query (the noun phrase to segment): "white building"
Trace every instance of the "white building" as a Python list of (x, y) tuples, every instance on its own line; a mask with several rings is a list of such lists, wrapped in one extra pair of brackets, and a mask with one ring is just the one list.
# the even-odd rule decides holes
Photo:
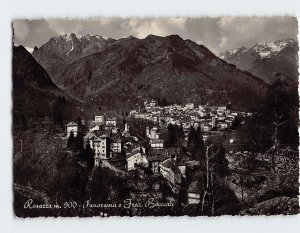
[(98, 125), (94, 125), (90, 127), (89, 131), (91, 132), (100, 130), (100, 126)]
[(212, 128), (216, 127), (216, 120), (215, 116), (212, 116), (211, 121), (211, 126)]
[(199, 110), (201, 111), (205, 111), (205, 106), (203, 105), (199, 105)]
[(66, 127), (67, 133), (67, 137), (69, 137), (71, 132), (73, 132), (75, 138), (77, 136), (78, 130), (78, 124), (74, 122), (71, 122), (67, 124)]
[(104, 121), (104, 116), (102, 115), (97, 115), (99, 116), (95, 116), (95, 122), (103, 123)]
[(111, 150), (112, 152), (121, 153), (122, 147), (122, 143), (120, 139), (115, 139), (117, 140), (113, 140), (111, 143)]
[(109, 143), (109, 138), (107, 135), (103, 135), (99, 137), (94, 139), (95, 159), (95, 166), (100, 166), (101, 162), (101, 160), (110, 158)]
[(151, 130), (149, 127), (146, 127), (146, 136), (151, 139), (159, 139), (159, 135), (157, 131), (158, 131), (158, 127), (154, 126)]
[(219, 106), (218, 108), (218, 112), (219, 111), (225, 112), (227, 108), (226, 106)]
[(170, 158), (164, 161), (159, 164), (160, 169), (159, 169), (162, 176), (171, 183), (171, 184), (176, 185), (181, 183), (181, 173), (174, 160)]
[(142, 165), (146, 167), (149, 165), (149, 164), (146, 157), (144, 153), (142, 153), (140, 146), (135, 147), (130, 153), (128, 153), (126, 157), (127, 165), (127, 170), (129, 171), (134, 170), (136, 169), (136, 165)]
[(229, 123), (223, 122), (222, 122), (218, 124), (218, 127), (221, 129), (227, 129), (229, 127), (228, 124)]
[(162, 139), (157, 138), (159, 139), (154, 138), (156, 139), (152, 139), (151, 138), (150, 143), (151, 148), (158, 149), (163, 149), (164, 147), (164, 140)]
[(129, 126), (127, 122), (126, 121), (124, 128), (124, 133), (129, 132)]
[(106, 121), (106, 126), (111, 126), (116, 127), (116, 118), (114, 117), (110, 118), (107, 118)]
[(194, 109), (194, 103), (188, 103), (184, 106), (188, 109)]
[(150, 107), (154, 107), (157, 106), (158, 102), (157, 104), (157, 101), (153, 100), (151, 100), (149, 104)]

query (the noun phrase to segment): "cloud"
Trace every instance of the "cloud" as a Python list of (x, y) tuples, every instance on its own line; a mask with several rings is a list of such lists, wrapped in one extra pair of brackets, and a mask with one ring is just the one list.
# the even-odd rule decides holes
[(143, 38), (150, 34), (165, 36), (172, 34), (186, 35), (187, 34), (187, 30), (185, 26), (186, 20), (186, 18), (159, 18), (145, 19), (141, 20), (140, 18), (131, 18), (128, 22), (129, 28), (133, 35), (139, 38)]
[(58, 34), (65, 34), (70, 32), (79, 33), (81, 29), (82, 31), (83, 26), (80, 20), (72, 20), (54, 19), (49, 19), (51, 20), (47, 20), (47, 22), (50, 28)]
[(226, 49), (228, 46), (228, 39), (226, 37), (222, 37), (220, 43), (219, 44), (219, 48), (222, 49)]
[(27, 36), (29, 32), (29, 28), (26, 22), (27, 21), (18, 20), (16, 21), (15, 21), (13, 25), (14, 29), (14, 36), (19, 40), (24, 40)]
[(41, 45), (45, 43), (52, 37), (58, 35), (58, 33), (51, 28), (46, 20), (16, 20), (12, 22), (13, 26), (14, 34), (14, 42), (17, 44), (21, 44), (27, 47), (41, 46)]
[(290, 17), (223, 17), (218, 20), (217, 23), (222, 38), (218, 46), (217, 50), (226, 50), (236, 48), (238, 44), (248, 47), (253, 45), (258, 42), (268, 41), (272, 41), (280, 39), (291, 38), (297, 39), (297, 22), (296, 18)]
[(238, 47), (244, 46), (249, 47), (258, 42), (269, 41), (273, 41), (278, 39), (289, 38), (297, 39), (297, 19), (294, 17), (227, 17), (211, 18), (207, 17), (197, 18), (184, 17), (158, 18), (122, 18), (113, 17), (109, 18), (71, 19), (17, 20), (13, 22), (16, 43), (29, 47), (40, 46), (48, 41), (52, 36), (74, 32), (81, 35), (92, 34), (96, 34), (117, 39), (122, 37), (131, 35), (139, 38), (143, 38), (150, 34), (164, 36), (172, 34), (177, 34), (186, 39), (190, 39), (196, 42), (204, 45), (214, 52), (220, 52)]

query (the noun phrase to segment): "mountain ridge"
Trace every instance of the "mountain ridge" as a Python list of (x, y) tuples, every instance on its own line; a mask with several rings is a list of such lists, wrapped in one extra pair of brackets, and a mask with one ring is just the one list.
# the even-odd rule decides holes
[[(190, 40), (183, 40), (179, 35), (171, 35), (163, 37), (154, 35), (149, 35), (143, 39), (139, 39), (132, 36), (126, 38), (122, 38), (104, 46), (100, 51), (78, 58), (66, 64), (62, 71), (51, 76), (52, 80), (63, 90), (74, 98), (87, 102), (92, 102), (97, 105), (111, 106), (120, 105), (132, 108), (137, 103), (150, 98), (156, 98), (162, 102), (179, 103), (192, 101), (196, 103), (224, 103), (233, 102), (238, 106), (247, 106), (245, 94), (250, 94), (256, 98), (254, 93), (265, 90), (266, 84), (256, 76), (241, 70), (214, 55), (209, 49)], [(44, 58), (36, 57), (39, 62), (48, 70), (47, 59), (49, 54), (45, 54)], [(46, 65), (42, 64), (46, 61)]]
[(83, 36), (81, 35), (77, 35), (74, 33), (70, 33), (68, 34), (52, 37), (44, 44), (39, 48), (35, 47), (32, 54), (46, 69), (50, 76), (56, 75), (62, 71), (66, 64), (68, 64), (80, 58), (99, 51), (103, 48), (109, 44), (114, 42), (116, 40), (109, 38), (104, 38), (101, 36), (88, 34)]
[(235, 49), (223, 52), (217, 55), (221, 58), (229, 63), (236, 65), (239, 69), (247, 71), (263, 79), (265, 82), (270, 83), (277, 77), (281, 76), (281, 78), (292, 84), (298, 82), (298, 42), (293, 39), (283, 39), (270, 42), (261, 42), (257, 43), (249, 48), (241, 47), (244, 49)]
[(43, 119), (46, 117), (51, 117), (54, 112), (53, 111), (54, 106), (58, 100), (63, 102), (64, 106), (69, 113), (67, 117), (76, 116), (76, 107), (82, 107), (81, 103), (73, 99), (55, 85), (45, 70), (22, 45), (17, 46), (13, 46), (13, 73), (12, 77), (13, 85), (13, 110), (14, 122), (18, 125), (21, 119), (25, 118), (34, 122), (39, 119)]

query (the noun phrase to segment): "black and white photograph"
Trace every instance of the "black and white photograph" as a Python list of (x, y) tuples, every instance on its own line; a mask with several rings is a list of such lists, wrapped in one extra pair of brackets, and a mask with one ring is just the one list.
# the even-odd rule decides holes
[(187, 217), (295, 215), (299, 214), (299, 136), (298, 132), (299, 112), (298, 81), (298, 22), (295, 16), (253, 16), (181, 17), (123, 17), (62, 18), (16, 18), (11, 21), (12, 39), (12, 129), (13, 151), (12, 162), (13, 210), (16, 218), (59, 217), (107, 217), (183, 216)]

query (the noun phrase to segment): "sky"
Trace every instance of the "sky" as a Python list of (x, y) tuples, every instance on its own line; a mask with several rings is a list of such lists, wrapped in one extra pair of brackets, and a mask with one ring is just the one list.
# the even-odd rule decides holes
[(172, 34), (177, 34), (184, 39), (190, 39), (199, 44), (202, 44), (214, 52), (217, 53), (229, 50), (243, 46), (250, 47), (259, 42), (266, 42), (289, 38), (296, 39), (298, 34), (297, 19), (294, 17), (284, 17), (227, 17), (211, 18), (207, 17), (199, 18), (180, 17), (156, 18), (102, 18), (80, 19), (45, 19), (25, 20), (19, 19), (13, 21), (14, 37), (14, 43), (23, 45), (30, 50), (35, 46), (39, 47), (45, 43), (53, 36), (62, 35), (73, 32), (80, 35), (92, 34), (93, 35), (99, 35), (116, 39), (132, 35), (138, 38), (144, 38), (150, 34), (165, 36)]

